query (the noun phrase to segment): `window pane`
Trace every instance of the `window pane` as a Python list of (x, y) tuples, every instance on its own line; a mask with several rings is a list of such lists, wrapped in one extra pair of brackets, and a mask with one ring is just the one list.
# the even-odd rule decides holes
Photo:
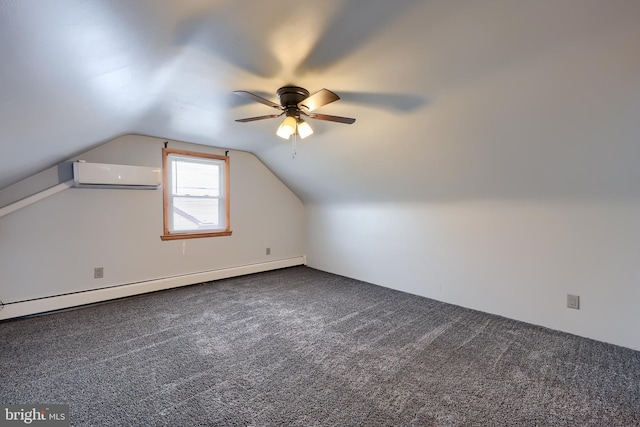
[(225, 225), (220, 223), (219, 206), (221, 200), (213, 198), (194, 198), (173, 196), (172, 223), (172, 231), (190, 231), (220, 229), (224, 229)]
[(208, 196), (216, 197), (220, 196), (220, 165), (213, 162), (195, 162), (176, 159), (172, 161), (173, 167), (173, 171), (172, 194), (177, 195)]
[(164, 213), (162, 240), (173, 240), (185, 238), (224, 236), (231, 235), (229, 224), (230, 211), (228, 189), (229, 169), (228, 171), (229, 158), (225, 156), (201, 153), (175, 149), (163, 148), (163, 164), (165, 168), (165, 183), (163, 191)]

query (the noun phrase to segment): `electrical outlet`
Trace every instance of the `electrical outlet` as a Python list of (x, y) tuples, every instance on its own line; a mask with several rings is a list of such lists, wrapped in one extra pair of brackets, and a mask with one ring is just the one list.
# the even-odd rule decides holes
[(567, 307), (569, 308), (576, 309), (580, 309), (580, 298), (578, 295), (574, 295), (568, 294), (567, 297)]
[(271, 250), (270, 248), (266, 248), (266, 255), (270, 255), (271, 254)]
[(103, 278), (104, 276), (104, 268), (102, 267), (98, 267), (94, 268), (94, 278), (96, 279)]

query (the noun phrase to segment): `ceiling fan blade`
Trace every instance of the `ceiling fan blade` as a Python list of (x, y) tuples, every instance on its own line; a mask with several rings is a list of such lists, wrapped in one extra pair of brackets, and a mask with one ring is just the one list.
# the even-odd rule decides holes
[(266, 119), (275, 118), (282, 116), (285, 113), (283, 112), (279, 114), (277, 114), (260, 116), (247, 118), (241, 119), (237, 119), (234, 121), (238, 122), (243, 123), (249, 122)]
[(307, 111), (312, 111), (318, 108), (340, 99), (340, 97), (333, 92), (329, 90), (325, 89), (321, 89), (308, 97), (301, 101), (297, 104), (298, 108), (303, 108)]
[(354, 118), (349, 118), (345, 117), (337, 116), (322, 114), (310, 113), (312, 114), (304, 114), (313, 119), (329, 121), (341, 123), (346, 124), (352, 124), (357, 120)]
[(234, 91), (234, 93), (238, 95), (274, 108), (279, 109), (283, 109), (280, 105), (269, 100), (261, 97), (250, 92), (244, 91)]

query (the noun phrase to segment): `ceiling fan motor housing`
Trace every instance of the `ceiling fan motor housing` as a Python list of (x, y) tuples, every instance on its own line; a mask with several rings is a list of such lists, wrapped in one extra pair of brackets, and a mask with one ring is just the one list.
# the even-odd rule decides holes
[(285, 86), (278, 89), (277, 94), (280, 101), (281, 106), (285, 108), (286, 115), (289, 116), (299, 117), (299, 111), (297, 104), (309, 97), (309, 91), (303, 88), (295, 86)]

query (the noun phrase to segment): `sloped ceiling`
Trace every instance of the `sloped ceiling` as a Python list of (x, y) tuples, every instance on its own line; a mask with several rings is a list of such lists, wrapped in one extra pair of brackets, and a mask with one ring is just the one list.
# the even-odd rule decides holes
[[(2, 0), (0, 10), (0, 189), (10, 184), (122, 134), (135, 133), (253, 152), (306, 202), (453, 200), (462, 198), (637, 197), (640, 193), (640, 24), (640, 2), (629, 0), (498, 1), (404, 0), (265, 1), (261, 0)], [(316, 133), (298, 145), (298, 156), (292, 160), (290, 144), (274, 136), (280, 119), (241, 124), (233, 119), (272, 113), (268, 107), (233, 96), (232, 90), (247, 90), (276, 101), (275, 90), (292, 83), (312, 91), (328, 87), (343, 98), (317, 112), (358, 118), (355, 125), (310, 121)]]

